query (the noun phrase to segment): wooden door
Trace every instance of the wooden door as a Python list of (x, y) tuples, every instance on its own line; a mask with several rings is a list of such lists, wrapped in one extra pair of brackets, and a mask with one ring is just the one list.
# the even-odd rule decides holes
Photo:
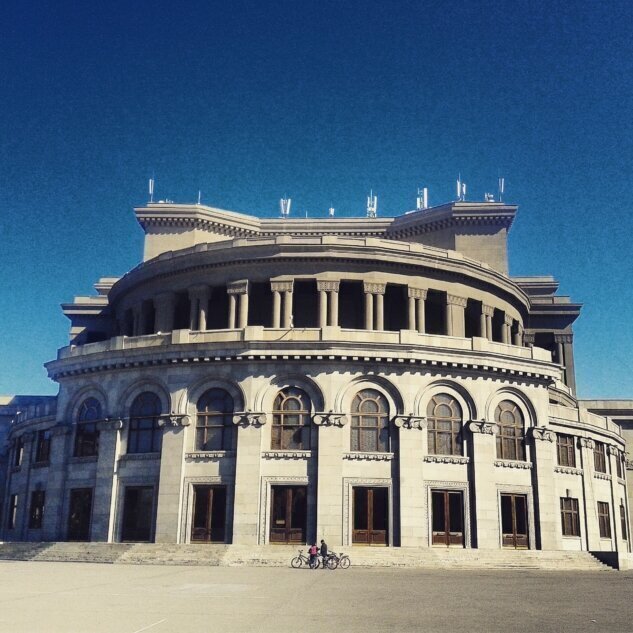
[(192, 542), (225, 542), (226, 524), (226, 488), (222, 486), (199, 485), (194, 487), (194, 504), (191, 539)]
[(529, 544), (528, 535), (527, 502), (527, 495), (501, 494), (502, 546), (517, 549), (527, 549)]
[(386, 546), (388, 542), (389, 509), (388, 504), (388, 489), (384, 487), (371, 488), (367, 487), (353, 487), (353, 519), (352, 540), (354, 544), (377, 545)]
[(463, 496), (461, 491), (432, 490), (432, 545), (459, 546), (464, 546)]
[(307, 512), (307, 486), (271, 486), (271, 512), (269, 542), (274, 543), (300, 543), (305, 544), (306, 540)]
[(127, 542), (151, 542), (154, 505), (154, 488), (151, 486), (132, 486), (125, 489), (124, 500), (121, 540)]
[(93, 493), (92, 488), (82, 488), (80, 489), (72, 489), (70, 493), (70, 497), (68, 523), (68, 541), (90, 541), (90, 533)]

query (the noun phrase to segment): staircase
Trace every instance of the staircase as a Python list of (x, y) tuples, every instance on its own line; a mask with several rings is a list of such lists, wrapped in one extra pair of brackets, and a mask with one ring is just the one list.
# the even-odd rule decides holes
[[(0, 544), (0, 560), (74, 562), (161, 565), (218, 566), (264, 566), (287, 567), (299, 548), (295, 546), (253, 546), (210, 544), (181, 545), (175, 544), (72, 543), (64, 542), (40, 543), (15, 542)], [(521, 550), (490, 550), (439, 548), (383, 548), (355, 547), (344, 550), (351, 558), (352, 566), (467, 570), (521, 570), (602, 571), (611, 569), (587, 552)]]

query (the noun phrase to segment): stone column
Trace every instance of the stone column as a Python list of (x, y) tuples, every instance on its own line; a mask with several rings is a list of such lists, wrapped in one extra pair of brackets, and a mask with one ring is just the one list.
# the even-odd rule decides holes
[[(271, 289), (276, 292), (280, 293), (283, 298), (282, 313), (282, 317), (279, 318), (282, 322), (282, 327), (288, 329), (292, 326), (292, 310), (293, 288), (293, 280), (271, 281)], [(272, 317), (276, 317), (274, 313)]]
[(321, 280), (317, 280), (317, 290), (319, 294), (319, 327), (322, 328), (328, 326), (328, 284), (329, 282)]
[(491, 341), (493, 340), (492, 317), (493, 317), (494, 307), (482, 304), (482, 313), (485, 318), (485, 333), (486, 334), (482, 333), (482, 337), (484, 337)]
[(576, 391), (575, 374), (575, 369), (573, 349), (573, 333), (568, 333), (563, 335), (562, 334), (563, 356), (565, 360), (565, 375), (566, 383), (575, 395)]
[(417, 327), (418, 333), (426, 333), (425, 316), (425, 304), (428, 290), (424, 289), (416, 289), (417, 313)]
[[(259, 526), (260, 518), (259, 507), (260, 501), (261, 435), (261, 427), (266, 421), (264, 413), (239, 413), (234, 416), (234, 422), (239, 426), (238, 433), (236, 456), (235, 492), (233, 530), (233, 544), (257, 545), (259, 541)], [(263, 521), (270, 509), (266, 508), (261, 510)]]
[(156, 325), (156, 331), (165, 333), (173, 330), (176, 295), (174, 292), (166, 292), (158, 294), (154, 298), (154, 302)]
[(467, 299), (465, 298), (449, 294), (447, 294), (447, 304), (446, 308), (447, 322), (447, 335), (465, 338), (465, 310), (467, 303)]
[(115, 495), (118, 485), (118, 472), (117, 463), (120, 452), (120, 438), (123, 422), (119, 419), (107, 419), (98, 423), (99, 437), (99, 445), (93, 503), (93, 508), (91, 528), (91, 541), (113, 542), (115, 533), (114, 518), (114, 509), (116, 505)]
[(63, 505), (66, 477), (68, 470), (68, 459), (70, 455), (69, 445), (72, 429), (71, 425), (58, 425), (51, 429), (50, 459), (47, 476), (44, 521), (42, 533), (42, 540), (53, 541), (65, 539), (67, 525), (63, 523), (63, 518), (67, 518)]
[[(280, 328), (281, 320), (281, 293), (277, 290), (273, 290), (273, 309), (272, 328)], [(271, 282), (271, 288), (274, 287)]]
[(373, 295), (365, 289), (365, 330), (373, 330)]
[(237, 326), (240, 330), (244, 328), (248, 325), (248, 280), (240, 280), (228, 284), (227, 289), (229, 296), (229, 329), (235, 329), (235, 318), (237, 297), (239, 297), (238, 321)]
[(202, 331), (206, 330), (207, 316), (209, 297), (209, 287), (205, 285), (194, 286), (189, 289), (190, 307), (190, 330), (198, 330)]
[(409, 287), (408, 306), (408, 314), (407, 329), (412, 331), (416, 331), (416, 298), (412, 297), (410, 292), (411, 290)]
[[(611, 482), (610, 480), (612, 514), (613, 518), (612, 523), (612, 540), (615, 544), (616, 551), (623, 553), (628, 553), (628, 540), (622, 540), (622, 533), (620, 515), (620, 501), (622, 497), (620, 493), (621, 488), (617, 476), (617, 463), (620, 459), (620, 452), (616, 446), (607, 445), (607, 454), (609, 462), (609, 471), (611, 474)], [(627, 538), (628, 536), (628, 528), (627, 530)]]
[(384, 293), (376, 293), (376, 329), (380, 331), (384, 330)]
[(330, 310), (329, 319), (329, 325), (336, 327), (338, 327), (339, 323), (339, 282), (334, 282), (336, 285), (336, 289), (329, 292), (330, 296), (329, 306)]
[(511, 328), (513, 320), (507, 313), (505, 313), (503, 322), (502, 327), (502, 343), (507, 344), (511, 344)]
[(513, 342), (515, 346), (522, 346), (523, 344), (523, 328), (520, 322), (517, 323), (517, 328), (514, 334), (514, 338)]
[(163, 429), (157, 509), (155, 539), (155, 543), (177, 543), (182, 542), (180, 531), (181, 527), (181, 515), (183, 507), (183, 482), (184, 452), (186, 433), (186, 428), (190, 423), (189, 416), (172, 414), (167, 416), (162, 416), (159, 423)]
[(342, 487), (343, 473), (343, 454), (349, 447), (345, 445), (349, 440), (349, 435), (342, 430), (348, 421), (344, 415), (331, 413), (316, 413), (314, 417), (314, 422), (318, 427), (317, 478), (317, 488), (319, 492), (317, 500), (317, 533), (332, 548), (341, 547), (347, 545), (343, 517), (343, 491)]
[(468, 427), (473, 434), (473, 443), (472, 468), (475, 514), (475, 527), (476, 537), (473, 541), (479, 549), (500, 549), (500, 530), (497, 495), (495, 483), (496, 476), (494, 463), (496, 459), (496, 439), (495, 435), (498, 431), (498, 425), (484, 421), (472, 421), (468, 423)]
[(320, 327), (329, 326), (338, 326), (338, 301), (339, 281), (333, 280), (317, 280), (317, 288), (320, 297), (319, 304), (320, 313), (319, 315)]
[(540, 549), (547, 550), (555, 550), (562, 549), (561, 530), (559, 523), (560, 510), (559, 497), (557, 496), (553, 474), (557, 460), (556, 451), (556, 435), (546, 427), (533, 427), (531, 431), (534, 452), (533, 469), (535, 516), (538, 527), (537, 538), (540, 538)]
[[(369, 282), (364, 282), (363, 287), (365, 295), (365, 329), (369, 330), (373, 330), (375, 325), (377, 329), (384, 329), (384, 301), (383, 296), (386, 289), (386, 284)], [(374, 303), (376, 309), (376, 314), (374, 319)], [(374, 295), (376, 295), (376, 301), (374, 302)]]
[(593, 478), (594, 470), (594, 441), (590, 438), (580, 437), (579, 442), (581, 462), (580, 466), (583, 471), (582, 479), (585, 522), (584, 530), (581, 529), (581, 534), (585, 535), (586, 547), (589, 551), (596, 550), (600, 550), (600, 546), (599, 525), (597, 511), (597, 501), (594, 494)]
[(142, 328), (142, 304), (139, 303), (132, 308), (133, 320), (133, 331), (132, 336), (140, 336), (142, 333), (141, 326)]
[(420, 456), (424, 454), (424, 441), (426, 422), (425, 418), (409, 415), (407, 416), (396, 416), (394, 423), (399, 429), (399, 446), (398, 459), (400, 494), (400, 534), (402, 547), (419, 547), (428, 545), (428, 529), (425, 519), (425, 489), (421, 482), (420, 461)]
[(35, 447), (37, 434), (31, 430), (22, 434), (23, 446), (22, 460), (20, 466), (20, 474), (25, 473), (18, 479), (21, 480), (17, 487), (13, 490), (18, 496), (18, 502), (22, 507), (18, 507), (18, 514), (16, 518), (16, 524), (13, 536), (17, 536), (18, 532), (21, 536), (14, 540), (33, 540), (28, 538), (29, 530), (28, 526), (31, 497), (30, 480), (31, 470), (35, 457)]

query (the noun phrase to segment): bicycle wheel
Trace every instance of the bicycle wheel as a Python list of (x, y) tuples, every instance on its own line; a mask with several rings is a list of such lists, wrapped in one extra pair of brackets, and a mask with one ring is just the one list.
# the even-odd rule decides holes
[(291, 560), (291, 566), (294, 568), (300, 568), (302, 565), (303, 561), (301, 557), (297, 556)]
[(329, 557), (327, 560), (327, 568), (331, 570), (337, 569), (339, 562), (338, 558), (334, 557)]
[(339, 565), (342, 569), (346, 569), (350, 567), (351, 563), (351, 562), (348, 556), (342, 556), (339, 561)]
[(318, 557), (314, 557), (316, 558), (310, 563), (309, 562), (310, 569), (318, 569), (320, 564)]

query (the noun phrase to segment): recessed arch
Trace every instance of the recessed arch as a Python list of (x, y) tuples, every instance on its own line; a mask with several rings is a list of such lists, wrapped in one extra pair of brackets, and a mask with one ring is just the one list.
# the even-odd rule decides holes
[(108, 417), (108, 399), (104, 390), (99, 386), (95, 384), (90, 384), (83, 387), (73, 395), (66, 408), (65, 420), (70, 424), (74, 424), (77, 420), (80, 408), (87, 398), (94, 398), (100, 403), (103, 418)]
[(335, 412), (347, 414), (351, 409), (353, 399), (359, 391), (366, 389), (375, 389), (385, 397), (389, 404), (389, 414), (392, 418), (394, 415), (404, 413), (403, 399), (398, 389), (386, 378), (379, 376), (359, 376), (350, 381), (338, 391), (335, 397)]
[(165, 385), (161, 382), (157, 380), (151, 380), (143, 379), (131, 384), (122, 395), (119, 404), (119, 411), (118, 415), (123, 418), (129, 417), (130, 407), (137, 396), (144, 392), (148, 391), (154, 393), (160, 398), (162, 413), (168, 415), (171, 411), (171, 400), (169, 392)]
[(461, 407), (464, 424), (471, 420), (477, 420), (477, 409), (474, 400), (468, 391), (459, 383), (449, 380), (442, 379), (434, 381), (419, 391), (415, 399), (415, 411), (417, 415), (425, 417), (429, 403), (432, 397), (438, 394), (445, 393), (455, 398)]
[(270, 378), (270, 382), (262, 387), (255, 395), (253, 410), (257, 411), (268, 412), (272, 411), (275, 399), (280, 390), (286, 388), (295, 387), (305, 392), (311, 400), (311, 414), (324, 410), (324, 402), (323, 393), (319, 385), (312, 379), (304, 375), (292, 374)]
[(526, 430), (531, 427), (538, 426), (538, 420), (535, 408), (526, 394), (516, 388), (504, 386), (489, 396), (486, 404), (485, 417), (486, 421), (494, 422), (496, 409), (500, 402), (504, 400), (508, 400), (515, 403), (519, 408), (522, 414)]
[(221, 389), (229, 393), (233, 399), (235, 412), (242, 411), (246, 409), (244, 392), (239, 384), (235, 382), (221, 378), (207, 376), (199, 380), (182, 392), (177, 404), (179, 413), (186, 413), (191, 416), (195, 415), (198, 401), (205, 393), (211, 389)]

